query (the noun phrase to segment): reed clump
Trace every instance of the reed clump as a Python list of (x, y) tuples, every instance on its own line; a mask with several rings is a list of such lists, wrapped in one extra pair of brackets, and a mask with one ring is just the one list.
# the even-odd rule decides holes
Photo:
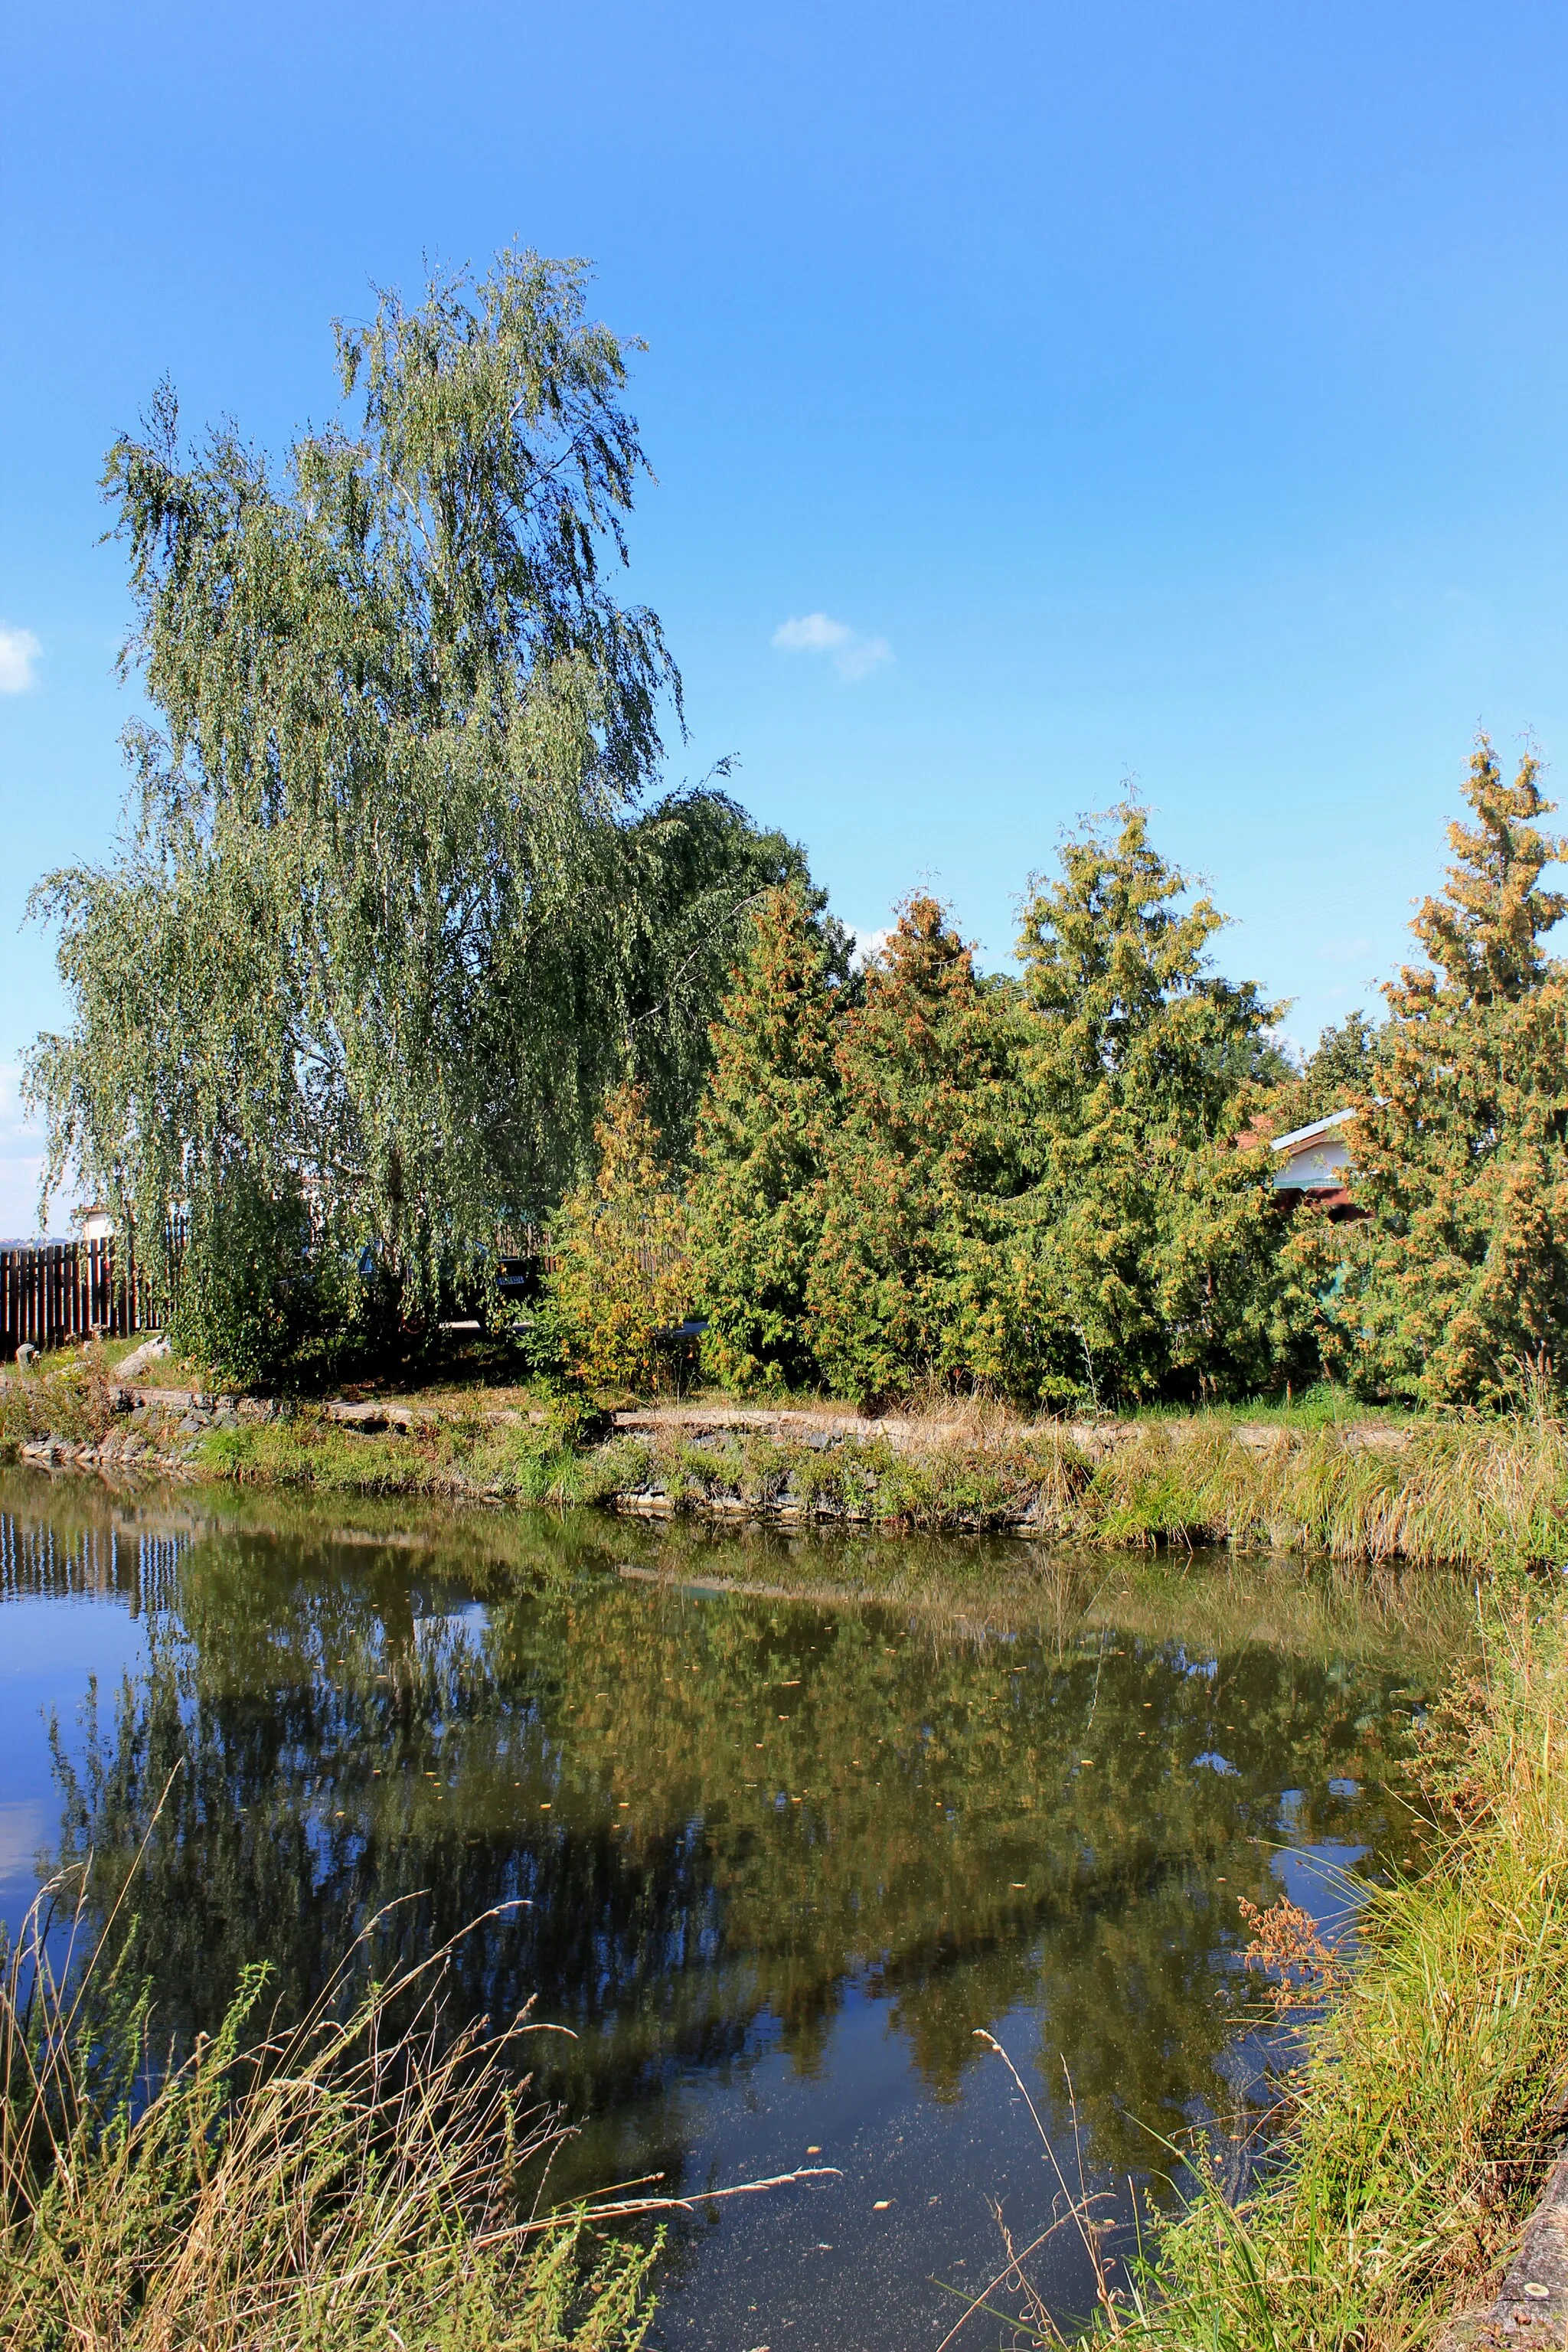
[(439, 1985), (446, 1955), (351, 1998), (348, 1966), (297, 2025), (264, 2021), (267, 1969), (247, 1969), (219, 2031), (183, 2055), (159, 2048), (150, 1993), (106, 1958), (106, 1936), (76, 1966), (88, 1929), (84, 1891), (57, 1973), (56, 1884), (37, 1904), (0, 1976), (0, 2345), (20, 2352), (637, 2352), (650, 2320), (646, 2282), (658, 2247), (599, 2236), (591, 2213), (547, 2214), (538, 2201), (559, 2118), (530, 2103), (519, 2061), (528, 2023), (447, 2032)]
[(1371, 1425), (1300, 1431), (1240, 1426), (1219, 1419), (1144, 1424), (1099, 1462), (1086, 1503), (1083, 1532), (1108, 1541), (1226, 1542), (1242, 1549), (1312, 1551), (1342, 1560), (1446, 1565), (1490, 1571), (1499, 1562), (1556, 1563), (1568, 1558), (1568, 1434), (1556, 1421), (1479, 1416), (1424, 1420), (1401, 1430)]

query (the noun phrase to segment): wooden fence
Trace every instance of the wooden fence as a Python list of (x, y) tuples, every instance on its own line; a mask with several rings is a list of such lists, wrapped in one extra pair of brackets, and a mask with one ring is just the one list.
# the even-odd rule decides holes
[(166, 1307), (169, 1278), (183, 1236), (171, 1230), (164, 1278), (159, 1281), (132, 1255), (122, 1275), (113, 1238), (0, 1248), (0, 1360), (10, 1360), (24, 1341), (42, 1349), (94, 1335), (117, 1336), (159, 1328)]

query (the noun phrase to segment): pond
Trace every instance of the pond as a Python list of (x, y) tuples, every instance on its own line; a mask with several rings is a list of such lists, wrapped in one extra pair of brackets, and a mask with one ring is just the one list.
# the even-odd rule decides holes
[[(133, 1496), (22, 1473), (0, 1475), (0, 1911), (13, 1926), (52, 1866), (91, 1848), (96, 1887), (118, 1888), (141, 1846), (138, 1951), (169, 2032), (211, 2028), (247, 1961), (269, 1959), (290, 2003), (309, 1997), (377, 1907), (406, 1895), (386, 1933), (414, 1953), (513, 1902), (460, 1945), (454, 1999), (500, 2018), (527, 2000), (578, 2038), (542, 2040), (541, 2085), (584, 2124), (552, 2177), (557, 2194), (656, 2173), (696, 2205), (672, 2233), (652, 2343), (700, 2352), (932, 2352), (999, 2262), (997, 2207), (1024, 2239), (1049, 2221), (1056, 2182), (1018, 2086), (976, 2031), (1005, 2046), (1072, 2184), (1103, 2196), (1114, 2243), (1182, 2137), (1205, 2122), (1255, 2141), (1271, 2051), (1238, 1958), (1248, 1936), (1237, 1906), (1289, 1894), (1342, 1933), (1367, 1877), (1416, 1858), (1419, 1826), (1400, 1775), (1413, 1724), (1465, 1640), (1467, 1593), (1447, 1580), (1310, 1572), (1289, 1561), (1050, 1554), (1021, 1542), (813, 1538), (541, 1513), (500, 1515), (184, 1490)], [(1047, 2239), (1032, 2267), (1059, 2318), (1088, 2308), (1092, 2281), (1070, 2227)], [(819, 2180), (705, 2206), (706, 2190), (809, 2165), (837, 2168)], [(960, 2342), (994, 2347), (996, 2325), (976, 2318)]]

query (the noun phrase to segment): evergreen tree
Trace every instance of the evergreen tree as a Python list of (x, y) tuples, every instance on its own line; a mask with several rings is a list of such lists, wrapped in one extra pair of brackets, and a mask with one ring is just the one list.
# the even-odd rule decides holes
[(824, 917), (819, 899), (800, 883), (769, 891), (754, 911), (749, 944), (712, 1030), (713, 1071), (698, 1118), (690, 1203), (694, 1253), (709, 1328), (703, 1345), (704, 1368), (735, 1389), (794, 1387), (815, 1380), (817, 1369), (805, 1328), (806, 1288), (823, 1228), (827, 1140), (840, 1111), (840, 1083), (835, 1051), (846, 995), (847, 960), (842, 932)]
[(883, 954), (867, 973), (864, 1000), (847, 1015), (837, 1053), (843, 1091), (842, 1117), (830, 1134), (822, 1231), (807, 1284), (810, 1341), (824, 1377), (839, 1392), (865, 1399), (898, 1395), (921, 1376), (961, 1382), (997, 1378), (1006, 1360), (1005, 1310), (997, 1285), (995, 1197), (1007, 1188), (1006, 1095), (1011, 1047), (1009, 992), (978, 979), (971, 954), (931, 898), (917, 895), (905, 904)]
[(1568, 967), (1548, 957), (1542, 941), (1568, 908), (1568, 897), (1542, 887), (1542, 872), (1568, 848), (1540, 824), (1553, 807), (1540, 791), (1538, 761), (1527, 755), (1509, 785), (1484, 736), (1472, 757), (1464, 793), (1476, 822), (1448, 826), (1454, 857), (1442, 895), (1425, 900), (1411, 927), (1429, 963), (1406, 969), (1384, 991), (1389, 1009), (1352, 1132), (1357, 1200), (1370, 1213), (1364, 1222), (1331, 1228), (1306, 1224), (1292, 1245), (1298, 1270), (1320, 1300), (1321, 1342), (1328, 1367), (1368, 1392), (1447, 1403), (1517, 1394), (1528, 1362), (1568, 1364)]
[(1336, 1024), (1326, 1024), (1302, 1071), (1303, 1097), (1300, 1124), (1328, 1116), (1366, 1096), (1372, 1089), (1373, 1065), (1376, 1057), (1378, 1031), (1359, 1007)]
[(1282, 1008), (1263, 1003), (1254, 983), (1232, 983), (1212, 971), (1207, 950), (1226, 919), (1151, 845), (1145, 810), (1130, 801), (1064, 841), (1059, 878), (1038, 887), (1027, 903), (1017, 950), (1024, 966), (1023, 1076), (1032, 1183), (1009, 1217), (1018, 1329), (1027, 1332), (1035, 1393), (1061, 1401), (1246, 1390), (1263, 1381), (1286, 1340), (1276, 1267), (1279, 1224), (1261, 1150), (1233, 1148), (1258, 1088), (1283, 1067), (1268, 1032)]
[(599, 1163), (595, 1178), (570, 1190), (551, 1228), (555, 1265), (547, 1286), (548, 1311), (574, 1373), (590, 1388), (645, 1391), (661, 1385), (668, 1364), (660, 1337), (689, 1314), (694, 1283), (685, 1203), (661, 1157), (659, 1134), (648, 1119), (646, 1090), (627, 1082), (613, 1091), (595, 1130)]

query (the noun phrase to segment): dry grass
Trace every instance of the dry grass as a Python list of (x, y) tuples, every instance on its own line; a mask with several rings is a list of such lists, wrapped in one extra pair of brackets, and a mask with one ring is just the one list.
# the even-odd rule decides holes
[(1208, 1416), (1181, 1422), (1157, 1420), (1106, 1434), (996, 1420), (960, 1435), (942, 1424), (912, 1445), (876, 1433), (816, 1444), (741, 1428), (698, 1439), (676, 1427), (619, 1438), (587, 1460), (581, 1492), (584, 1499), (650, 1499), (680, 1512), (745, 1506), (759, 1515), (921, 1529), (1010, 1529), (1062, 1542), (1180, 1547), (1223, 1544), (1243, 1550), (1315, 1554), (1343, 1561), (1457, 1566), (1470, 1571), (1568, 1559), (1568, 1437), (1556, 1422), (1504, 1419), (1428, 1421), (1402, 1431), (1372, 1425), (1255, 1426)]
[(113, 1424), (117, 1412), (112, 1362), (107, 1351), (95, 1343), (51, 1356), (29, 1374), (13, 1370), (0, 1376), (0, 1461), (15, 1454), (19, 1445), (53, 1436), (73, 1443), (99, 1443)]
[(1554, 1421), (1498, 1417), (1426, 1421), (1401, 1433), (1353, 1427), (1304, 1433), (1248, 1431), (1248, 1443), (1226, 1421), (1149, 1424), (1097, 1466), (1086, 1511), (1096, 1537), (1109, 1541), (1228, 1542), (1243, 1548), (1322, 1552), (1338, 1559), (1380, 1562), (1394, 1559), (1491, 1570), (1500, 1560), (1531, 1563), (1568, 1559), (1568, 1433)]
[(347, 1969), (299, 2025), (258, 2030), (267, 1971), (249, 1971), (219, 2032), (180, 2059), (158, 2049), (149, 1994), (106, 1967), (103, 1943), (84, 1953), (88, 1913), (80, 1895), (58, 1971), (47, 1922), (60, 1886), (40, 1898), (0, 1980), (0, 2344), (19, 2352), (636, 2352), (649, 2324), (646, 2284), (655, 2250), (601, 2237), (583, 2210), (552, 2217), (538, 2207), (559, 2119), (528, 2103), (517, 2060), (528, 2023), (447, 2033), (438, 1996), (445, 1953), (402, 1979), (349, 1999)]
[[(1374, 1564), (1397, 1560), (1489, 1574), (1499, 1566), (1568, 1562), (1568, 1431), (1550, 1413), (1368, 1421), (1303, 1407), (1248, 1420), (1229, 1412), (1102, 1427), (1029, 1423), (985, 1399), (933, 1402), (930, 1414), (847, 1429), (831, 1414), (821, 1428), (662, 1424), (588, 1444), (594, 1416), (568, 1403), (498, 1413), (470, 1396), (461, 1409), (426, 1412), (406, 1432), (357, 1433), (306, 1404), (278, 1420), (180, 1440), (194, 1473), (234, 1481), (343, 1493), (431, 1496), (560, 1506), (577, 1502), (925, 1531), (1012, 1531), (1060, 1542), (1180, 1547), (1213, 1544)], [(0, 1382), (0, 1459), (45, 1436), (97, 1444), (115, 1422), (113, 1377), (96, 1351), (84, 1349), (55, 1367)]]

